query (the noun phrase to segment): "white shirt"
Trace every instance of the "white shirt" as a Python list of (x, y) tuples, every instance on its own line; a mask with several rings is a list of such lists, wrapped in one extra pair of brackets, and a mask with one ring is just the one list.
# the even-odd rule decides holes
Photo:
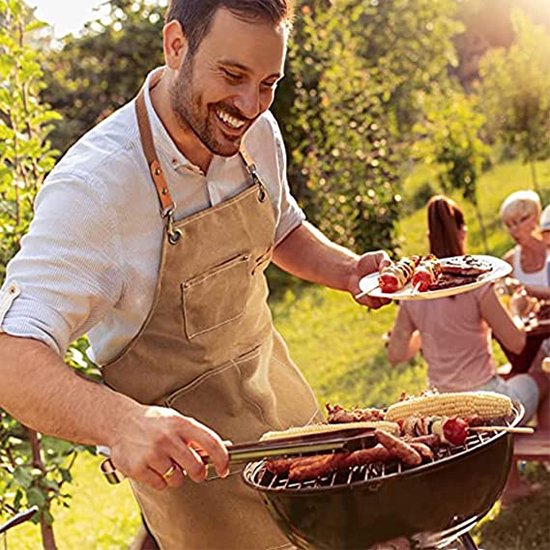
[[(8, 266), (6, 278), (0, 294), (0, 331), (14, 336), (29, 337), (45, 342), (61, 355), (72, 341), (87, 332), (96, 362), (103, 364), (116, 355), (138, 332), (151, 308), (157, 280), (164, 226), (158, 200), (141, 146), (133, 100), (84, 135), (67, 153), (48, 176), (37, 197), (34, 219), (18, 253)], [(214, 157), (206, 175), (180, 153), (153, 109), (148, 89), (152, 73), (147, 78), (146, 102), (158, 155), (173, 198), (177, 204), (176, 219), (180, 219), (226, 200), (252, 184), (239, 155), (230, 158)], [(267, 189), (275, 211), (277, 244), (306, 218), (290, 193), (286, 177), (286, 159), (283, 141), (276, 120), (267, 111), (254, 124), (245, 135), (245, 144)]]
[(521, 263), (521, 249), (519, 245), (516, 245), (513, 257), (513, 276), (525, 285), (532, 286), (549, 286), (550, 282), (547, 278), (547, 264), (550, 259), (550, 253), (547, 252), (546, 260), (542, 268), (538, 271), (527, 273), (523, 270)]

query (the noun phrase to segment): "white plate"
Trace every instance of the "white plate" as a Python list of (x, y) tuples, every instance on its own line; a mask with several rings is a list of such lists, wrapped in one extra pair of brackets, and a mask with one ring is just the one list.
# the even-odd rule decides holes
[[(421, 292), (414, 290), (413, 286), (409, 282), (402, 290), (392, 293), (388, 293), (382, 292), (378, 285), (378, 279), (379, 273), (375, 272), (364, 277), (359, 281), (360, 290), (370, 296), (378, 298), (387, 298), (395, 300), (420, 300), (440, 298), (459, 294), (473, 290), (489, 282), (497, 280), (508, 275), (512, 270), (512, 266), (503, 260), (498, 258), (486, 255), (471, 255), (471, 256), (492, 266), (492, 270), (479, 276), (478, 280), (464, 285), (444, 289)], [(444, 260), (450, 260), (454, 258), (447, 258)]]

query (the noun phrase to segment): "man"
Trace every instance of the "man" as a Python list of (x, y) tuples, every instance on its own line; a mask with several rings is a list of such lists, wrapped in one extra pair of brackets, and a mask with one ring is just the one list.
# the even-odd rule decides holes
[[(285, 175), (284, 145), (274, 119), (268, 112), (277, 83), (282, 77), (291, 12), (286, 0), (172, 0), (162, 36), (166, 66), (151, 73), (138, 97), (84, 136), (55, 167), (38, 196), (34, 221), (19, 253), (10, 265), (0, 299), (0, 405), (21, 421), (39, 431), (86, 444), (109, 446), (115, 466), (129, 477), (148, 524), (162, 548), (280, 548), (287, 544), (255, 494), (245, 488), (236, 475), (202, 484), (189, 483), (205, 479), (205, 469), (196, 449), (208, 453), (218, 474), (227, 476), (228, 458), (221, 437), (239, 442), (256, 438), (263, 432), (311, 422), (320, 414), (311, 390), (291, 361), (284, 344), (274, 329), (266, 301), (267, 289), (263, 272), (270, 261), (298, 277), (356, 294), (360, 277), (377, 269), (385, 254), (381, 252), (358, 256), (334, 244), (307, 223), (290, 194)], [(60, 359), (70, 341), (88, 331), (95, 360), (103, 367), (104, 386), (78, 378)], [(381, 302), (365, 298), (362, 303), (379, 308)]]

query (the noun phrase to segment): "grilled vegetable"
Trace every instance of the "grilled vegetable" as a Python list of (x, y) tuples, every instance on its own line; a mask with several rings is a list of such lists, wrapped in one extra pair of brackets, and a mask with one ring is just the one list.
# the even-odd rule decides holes
[(264, 433), (260, 439), (261, 441), (270, 440), (278, 438), (297, 437), (313, 434), (329, 434), (336, 431), (339, 432), (345, 429), (370, 429), (374, 430), (378, 428), (394, 434), (399, 434), (400, 429), (397, 423), (386, 421), (370, 421), (368, 422), (350, 422), (343, 424), (315, 424), (299, 427), (292, 427), (283, 431), (272, 431)]
[(450, 418), (445, 416), (421, 416), (417, 414), (398, 421), (404, 437), (423, 436), (433, 434), (437, 436), (439, 443), (457, 445), (462, 445), (465, 441), (468, 435), (469, 429), (469, 425), (464, 419), (457, 417)]
[(435, 394), (409, 398), (389, 406), (385, 416), (386, 421), (395, 421), (413, 415), (436, 416), (458, 416), (465, 418), (477, 416), (483, 420), (506, 417), (512, 413), (512, 402), (508, 396), (492, 392), (453, 392), (447, 393)]

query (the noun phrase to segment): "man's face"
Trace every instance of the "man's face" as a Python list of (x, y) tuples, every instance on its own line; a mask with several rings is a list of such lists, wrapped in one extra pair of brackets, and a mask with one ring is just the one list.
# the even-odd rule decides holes
[(214, 16), (210, 29), (191, 58), (186, 57), (170, 90), (172, 108), (181, 127), (192, 130), (212, 153), (222, 156), (232, 156), (238, 152), (242, 138), (252, 124), (272, 103), (277, 82), (282, 77), (286, 47), (287, 31), (283, 24), (277, 27), (265, 22), (244, 22), (225, 9), (219, 9)]

